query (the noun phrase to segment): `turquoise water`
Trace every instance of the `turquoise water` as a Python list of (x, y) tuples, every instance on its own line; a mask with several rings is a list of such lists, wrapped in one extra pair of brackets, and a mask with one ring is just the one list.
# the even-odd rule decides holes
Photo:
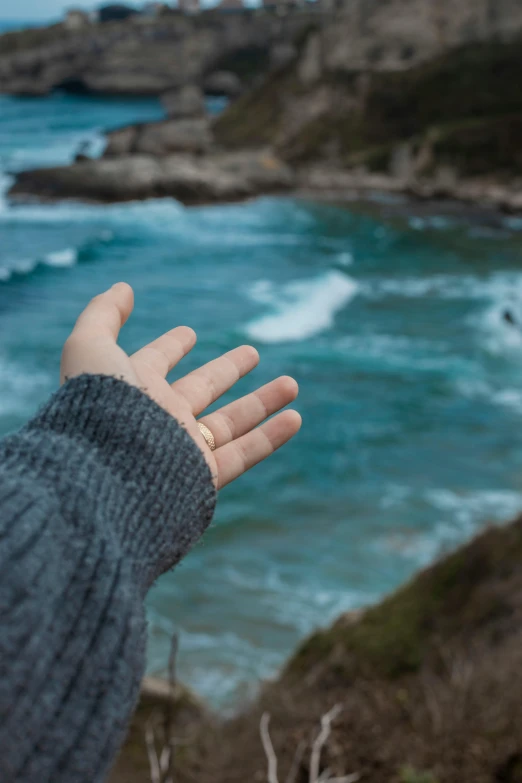
[[(468, 538), (487, 521), (506, 520), (522, 508), (522, 335), (501, 320), (504, 307), (522, 311), (521, 222), (508, 218), (495, 227), (440, 217), (379, 217), (379, 209), (345, 208), (267, 197), (244, 204), (187, 209), (170, 200), (111, 206), (10, 206), (2, 195), (0, 213), (0, 430), (5, 433), (19, 426), (57, 385), (60, 348), (77, 314), (93, 294), (124, 278), (136, 288), (136, 310), (121, 339), (130, 351), (177, 323), (190, 323), (199, 333), (198, 346), (182, 367), (184, 372), (241, 342), (251, 341), (261, 350), (262, 366), (240, 386), (243, 392), (281, 373), (291, 373), (300, 381), (303, 430), (291, 446), (223, 492), (214, 524), (204, 540), (177, 570), (160, 581), (150, 597), (150, 671), (164, 671), (172, 632), (180, 632), (179, 674), (214, 704), (231, 704), (251, 690), (257, 678), (272, 675), (303, 636), (346, 610), (375, 600), (445, 550)], [(46, 99), (0, 98), (0, 164), (4, 194), (10, 171), (35, 164), (67, 161), (84, 141), (96, 152), (102, 148), (99, 129), (162, 114), (156, 101), (110, 101), (56, 95)]]

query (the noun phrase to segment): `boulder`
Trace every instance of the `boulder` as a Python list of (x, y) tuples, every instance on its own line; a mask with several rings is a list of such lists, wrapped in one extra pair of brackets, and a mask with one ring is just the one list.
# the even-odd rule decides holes
[(45, 169), (28, 170), (19, 173), (9, 193), (10, 197), (17, 200), (38, 199), (48, 201), (71, 199), (105, 203), (118, 202), (158, 197), (172, 197), (186, 204), (194, 204), (231, 201), (252, 197), (261, 193), (274, 193), (290, 189), (294, 183), (293, 171), (266, 150), (248, 152), (215, 154), (203, 157), (179, 154), (160, 157), (138, 154), (98, 159)]
[(211, 95), (220, 95), (232, 98), (238, 97), (243, 92), (243, 86), (241, 80), (235, 73), (228, 71), (217, 71), (210, 74), (204, 79), (203, 88), (205, 93)]
[(176, 152), (199, 153), (206, 152), (212, 143), (212, 136), (209, 123), (206, 119), (201, 119), (170, 120), (143, 125), (139, 130), (134, 146), (135, 152), (161, 156)]
[(167, 116), (172, 119), (200, 117), (205, 114), (205, 103), (203, 91), (197, 85), (187, 85), (179, 89), (167, 91), (161, 95), (161, 102)]

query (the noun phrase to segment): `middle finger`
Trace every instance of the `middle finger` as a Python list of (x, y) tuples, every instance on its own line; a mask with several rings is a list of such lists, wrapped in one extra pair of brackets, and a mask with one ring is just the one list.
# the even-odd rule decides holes
[(190, 405), (194, 416), (198, 415), (223, 394), (241, 378), (257, 366), (259, 359), (259, 355), (256, 349), (251, 346), (245, 345), (237, 348), (206, 364), (185, 376), (172, 384), (173, 390), (182, 395)]

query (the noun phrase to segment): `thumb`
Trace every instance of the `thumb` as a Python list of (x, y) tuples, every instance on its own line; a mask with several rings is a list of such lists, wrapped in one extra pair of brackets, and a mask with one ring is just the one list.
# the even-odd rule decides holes
[(118, 283), (106, 292), (95, 297), (81, 314), (71, 334), (65, 343), (62, 354), (60, 376), (62, 384), (67, 379), (84, 373), (110, 375), (127, 380), (130, 384), (139, 385), (129, 359), (125, 353), (116, 343), (121, 328), (131, 313), (133, 306), (133, 292), (130, 286), (124, 283)]
[(117, 283), (105, 292), (93, 298), (79, 317), (73, 331), (73, 336), (88, 339), (100, 337), (110, 337), (116, 342), (120, 330), (132, 312), (134, 303), (134, 296), (132, 288), (126, 283)]

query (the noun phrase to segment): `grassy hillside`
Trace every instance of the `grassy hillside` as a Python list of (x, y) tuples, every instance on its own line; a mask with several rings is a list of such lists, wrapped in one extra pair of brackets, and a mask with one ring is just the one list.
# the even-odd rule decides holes
[(391, 597), (360, 615), (349, 615), (307, 640), (293, 656), (279, 679), (265, 688), (258, 700), (233, 721), (220, 723), (205, 717), (181, 748), (177, 766), (179, 783), (244, 783), (267, 780), (266, 759), (260, 736), (262, 714), (270, 715), (269, 729), (279, 767), (279, 782), (308, 783), (310, 778), (311, 750), (318, 735), (321, 717), (335, 706), (337, 711), (320, 758), (319, 772), (329, 768), (331, 778), (357, 774), (360, 783), (522, 783), (522, 518), (503, 528), (492, 529), (422, 573)]
[(296, 163), (321, 160), (335, 161), (347, 167), (364, 164), (371, 170), (388, 170), (394, 150), (400, 142), (411, 141), (415, 153), (424, 147), (423, 172), (428, 173), (433, 161), (457, 166), (460, 174), (471, 175), (501, 170), (510, 175), (522, 171), (522, 64), (520, 41), (508, 44), (494, 43), (475, 44), (451, 51), (434, 60), (406, 71), (365, 73), (325, 72), (314, 84), (303, 84), (299, 77), (299, 60), (230, 107), (215, 123), (216, 137), (223, 146), (245, 146), (272, 143), (286, 160)]

